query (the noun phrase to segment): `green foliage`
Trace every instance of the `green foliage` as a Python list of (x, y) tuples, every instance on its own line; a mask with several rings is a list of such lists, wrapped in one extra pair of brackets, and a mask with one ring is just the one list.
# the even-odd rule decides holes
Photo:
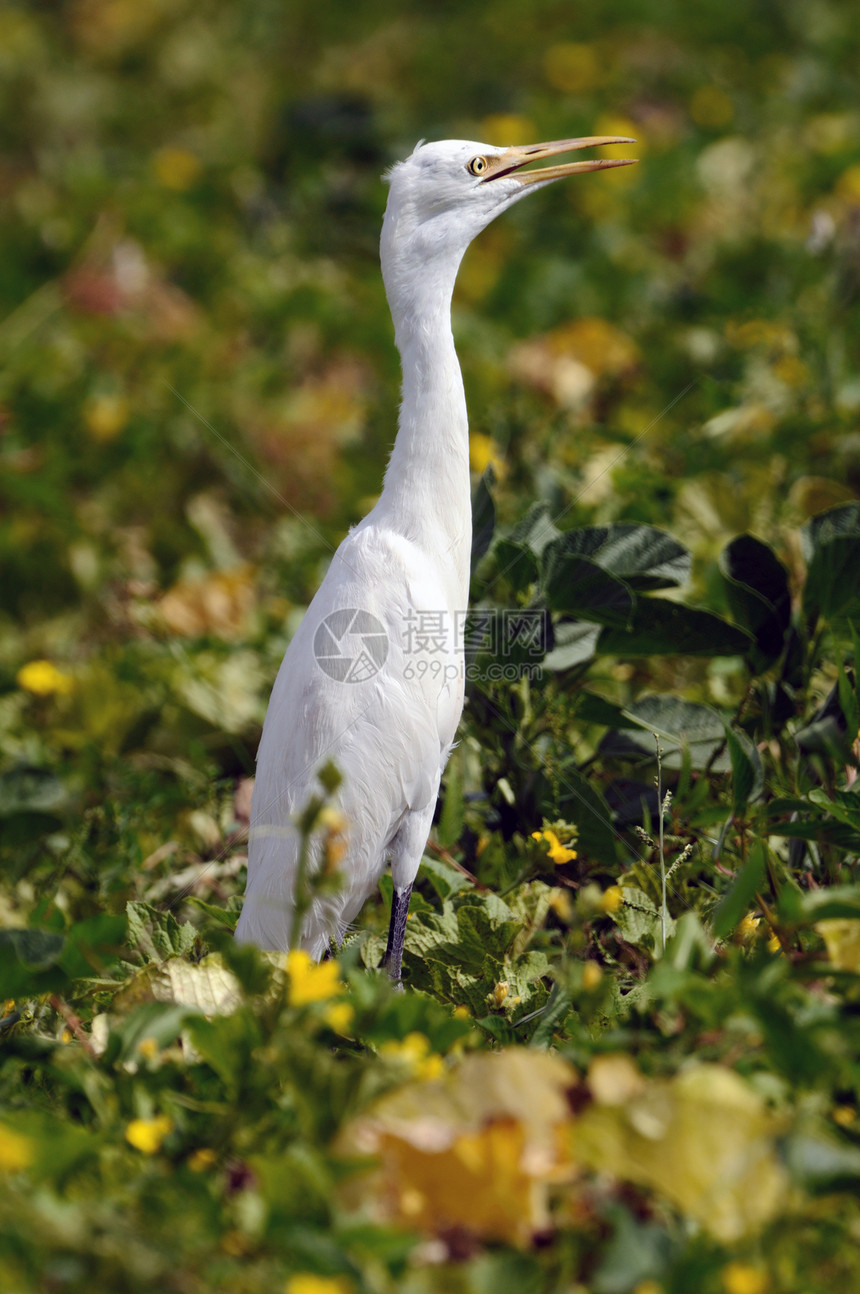
[[(848, 5), (704, 3), (480, 5), (162, 5), (90, 0), (0, 11), (0, 87), (7, 214), (0, 232), (0, 567), (0, 1287), (28, 1294), (45, 1289), (320, 1294), (594, 1290), (596, 1294), (822, 1294), (859, 1289), (860, 783), (860, 483), (856, 463), (858, 312), (857, 24)], [(538, 628), (479, 645), (469, 660), (468, 702), (407, 926), (403, 993), (376, 971), (385, 945), (387, 877), (335, 960), (314, 968), (235, 946), (254, 755), (272, 678), (335, 543), (373, 501), (396, 423), (397, 369), (376, 255), (385, 168), (423, 136), (514, 142), (589, 133), (636, 135), (642, 164), (557, 185), (518, 207), (471, 248), (460, 275), (454, 317), (472, 419), (475, 476), (472, 604), (494, 622)], [(540, 1137), (546, 1061), (563, 1065), (563, 1117), (551, 1146)], [(434, 1146), (459, 1225), (434, 1225)], [(734, 1178), (718, 1157), (743, 1126)], [(497, 1058), (509, 1068), (504, 1083), (468, 1066)], [(386, 1101), (411, 1103), (411, 1118), (385, 1123)]]

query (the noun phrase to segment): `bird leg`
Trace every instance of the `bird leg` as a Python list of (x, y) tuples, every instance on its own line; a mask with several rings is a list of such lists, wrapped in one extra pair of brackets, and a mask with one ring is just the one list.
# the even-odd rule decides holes
[(411, 883), (404, 888), (395, 887), (393, 891), (390, 924), (386, 951), (381, 964), (395, 984), (399, 984), (401, 980), (401, 967), (407, 917), (412, 887)]

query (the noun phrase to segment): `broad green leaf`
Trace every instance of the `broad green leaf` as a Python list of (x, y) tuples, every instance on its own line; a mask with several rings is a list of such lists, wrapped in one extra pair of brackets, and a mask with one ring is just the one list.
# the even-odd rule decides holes
[(847, 1191), (855, 1196), (860, 1188), (860, 1146), (838, 1142), (832, 1139), (799, 1133), (788, 1138), (784, 1144), (783, 1153), (787, 1167), (799, 1184), (807, 1191), (831, 1193), (838, 1191)]
[(806, 891), (802, 891), (793, 886), (784, 888), (780, 896), (778, 912), (781, 918), (792, 925), (811, 924), (821, 920), (840, 919), (860, 919), (860, 885), (841, 885)]
[(635, 596), (627, 583), (607, 571), (592, 559), (567, 551), (555, 544), (546, 548), (543, 559), (541, 578), (541, 591), (550, 609), (584, 620), (604, 625), (627, 626), (635, 604)]
[(747, 654), (752, 640), (750, 635), (710, 612), (660, 598), (640, 597), (633, 608), (626, 628), (610, 627), (603, 629), (597, 644), (597, 654), (632, 657), (658, 655), (726, 656)]
[(437, 828), (437, 836), (442, 848), (450, 849), (459, 839), (462, 832), (464, 819), (464, 805), (462, 751), (461, 747), (454, 747), (445, 770), (443, 805)]
[(790, 621), (791, 604), (787, 571), (767, 544), (749, 534), (744, 534), (732, 540), (720, 554), (719, 567), (725, 581), (727, 600), (734, 619), (755, 637), (755, 647), (761, 658), (762, 666), (779, 656)]
[[(625, 883), (621, 885), (623, 900), (622, 906), (612, 915), (624, 939), (631, 944), (641, 946), (647, 950), (653, 952), (661, 947), (662, 935), (662, 926), (659, 908), (647, 894), (636, 886)], [(666, 924), (667, 939), (672, 937), (677, 929), (675, 919), (668, 918)]]
[(808, 793), (810, 802), (834, 818), (860, 832), (860, 792), (835, 790), (829, 795), (820, 788), (815, 788)]
[(810, 620), (820, 617), (827, 620), (846, 614), (860, 606), (860, 503), (848, 503), (831, 509), (811, 519), (804, 527), (801, 533), (804, 555), (807, 562), (807, 575), (803, 596), (803, 614)]
[(67, 977), (59, 963), (65, 943), (64, 936), (55, 932), (29, 929), (0, 930), (0, 990), (4, 998), (25, 997), (51, 991), (67, 982)]
[(539, 575), (538, 558), (526, 543), (508, 538), (498, 540), (493, 549), (493, 556), (496, 562), (496, 571), (492, 580), (493, 584), (506, 584), (518, 593), (525, 593), (538, 581)]
[(583, 664), (594, 657), (596, 644), (601, 631), (600, 626), (583, 621), (560, 620), (553, 623), (553, 649), (546, 654), (541, 663), (543, 667), (555, 672), (561, 672)]
[(764, 772), (760, 754), (757, 748), (745, 732), (726, 725), (726, 735), (732, 770), (732, 788), (733, 794), (732, 813), (733, 817), (742, 817), (750, 801), (756, 799), (762, 793), (764, 782)]
[(533, 505), (529, 512), (516, 524), (509, 537), (513, 543), (527, 545), (538, 559), (547, 545), (557, 539), (561, 533), (550, 518), (548, 506), (544, 501)]
[(492, 488), (495, 483), (495, 475), (492, 466), (488, 466), (483, 473), (472, 500), (472, 526), (471, 569), (473, 573), (482, 558), (488, 550), (492, 541), (495, 527), (495, 507), (492, 495)]
[(544, 551), (543, 560), (546, 568), (560, 556), (588, 558), (635, 590), (651, 590), (684, 584), (690, 576), (691, 557), (687, 549), (669, 534), (649, 525), (619, 523), (608, 526), (589, 527), (565, 532)]
[(722, 718), (710, 708), (672, 696), (653, 694), (644, 696), (623, 710), (626, 719), (637, 727), (627, 727), (624, 736), (645, 753), (657, 757), (654, 735), (659, 736), (664, 766), (671, 768), (680, 768), (686, 750), (692, 767), (698, 769), (709, 767), (721, 770), (728, 767), (728, 756), (718, 753), (725, 742), (725, 728)]
[(612, 813), (595, 783), (584, 776), (575, 765), (568, 763), (563, 766), (559, 776), (558, 805), (560, 815), (577, 827), (577, 838), (576, 847), (587, 859), (608, 863), (616, 863), (618, 854), (618, 837), (612, 823)]
[(48, 770), (25, 766), (11, 768), (0, 776), (0, 818), (23, 813), (56, 814), (68, 805), (70, 798), (69, 793), (60, 778)]
[(717, 939), (726, 938), (737, 926), (752, 904), (756, 894), (761, 889), (765, 874), (766, 852), (764, 844), (757, 841), (751, 848), (745, 863), (735, 877), (729, 890), (719, 903), (714, 911), (711, 924), (714, 935)]
[(170, 911), (160, 911), (143, 902), (129, 901), (126, 908), (128, 920), (128, 936), (130, 944), (140, 949), (149, 959), (162, 960), (172, 956), (183, 956), (192, 949), (198, 934), (189, 921), (180, 926)]

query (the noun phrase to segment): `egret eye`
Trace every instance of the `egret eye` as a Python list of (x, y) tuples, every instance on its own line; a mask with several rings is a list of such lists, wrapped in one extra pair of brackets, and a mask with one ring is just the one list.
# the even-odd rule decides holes
[(473, 176), (481, 176), (487, 169), (488, 164), (486, 159), (482, 156), (475, 156), (467, 165), (467, 169)]

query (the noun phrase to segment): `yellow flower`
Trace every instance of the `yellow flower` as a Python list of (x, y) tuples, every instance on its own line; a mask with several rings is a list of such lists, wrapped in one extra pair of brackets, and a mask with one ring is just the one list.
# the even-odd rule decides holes
[(722, 1275), (723, 1284), (726, 1294), (765, 1294), (769, 1287), (769, 1281), (766, 1273), (760, 1268), (741, 1262), (732, 1262), (723, 1268)]
[(556, 866), (560, 866), (576, 859), (578, 855), (576, 851), (562, 845), (556, 833), (549, 829), (532, 833), (532, 838), (539, 841), (543, 840), (550, 846), (546, 854)]
[(177, 191), (185, 191), (195, 183), (201, 172), (202, 168), (199, 158), (188, 150), (172, 147), (165, 147), (156, 152), (153, 163), (156, 179), (161, 186)]
[(529, 119), (519, 114), (505, 113), (491, 114), (482, 121), (480, 137), (501, 146), (516, 146), (530, 143), (535, 138), (535, 129)]
[(649, 1279), (637, 1284), (632, 1294), (663, 1294), (663, 1286), (654, 1280)]
[(324, 1277), (309, 1273), (298, 1273), (289, 1278), (285, 1286), (285, 1294), (349, 1294), (353, 1287), (352, 1282), (342, 1277)]
[(139, 1041), (138, 1050), (140, 1054), (144, 1059), (149, 1060), (154, 1059), (159, 1053), (159, 1046), (155, 1038), (148, 1036)]
[(84, 407), (84, 418), (87, 428), (94, 439), (101, 442), (112, 441), (125, 426), (130, 415), (130, 408), (128, 402), (122, 395), (103, 393), (89, 397)]
[(344, 814), (338, 809), (333, 806), (326, 806), (321, 811), (319, 817), (320, 824), (324, 827), (323, 848), (325, 872), (331, 874), (347, 854), (348, 846), (348, 821)]
[(835, 1108), (832, 1115), (834, 1122), (843, 1127), (849, 1127), (853, 1125), (857, 1118), (857, 1112), (854, 1107), (847, 1105), (843, 1105)]
[(73, 681), (70, 675), (61, 672), (51, 661), (40, 659), (27, 664), (18, 671), (16, 678), (19, 687), (38, 696), (47, 696), (53, 694), (66, 694), (73, 689)]
[(470, 469), (477, 474), (482, 474), (488, 466), (492, 466), (498, 478), (502, 478), (505, 473), (505, 463), (491, 436), (477, 432), (471, 432), (469, 440)]
[(611, 886), (604, 892), (600, 901), (600, 906), (604, 912), (611, 914), (617, 912), (622, 906), (624, 901), (622, 888), (619, 886)]
[(319, 963), (314, 962), (306, 951), (298, 949), (290, 952), (286, 958), (286, 969), (289, 975), (289, 986), (288, 1001), (290, 1006), (298, 1007), (321, 1001), (325, 1001), (344, 992), (345, 988), (340, 978), (340, 969), (338, 963), (332, 959)]
[(155, 1154), (160, 1148), (165, 1138), (173, 1131), (174, 1123), (168, 1116), (161, 1115), (150, 1119), (134, 1119), (127, 1125), (125, 1135), (126, 1139), (130, 1145), (146, 1154)]
[(584, 962), (582, 978), (582, 987), (587, 992), (592, 992), (598, 987), (602, 980), (603, 976), (603, 972), (601, 966), (596, 962), (592, 960)]
[(207, 1147), (199, 1148), (192, 1152), (188, 1159), (188, 1166), (192, 1171), (197, 1173), (204, 1172), (216, 1162), (217, 1157), (215, 1151)]
[(343, 1036), (347, 1035), (354, 1020), (355, 1012), (353, 1006), (346, 1002), (332, 1002), (325, 1009), (322, 1016), (324, 1023), (335, 1032)]
[(32, 1143), (29, 1138), (15, 1131), (4, 1124), (0, 1124), (0, 1171), (12, 1173), (24, 1170), (29, 1166), (33, 1158), (33, 1150)]
[(499, 981), (495, 986), (493, 990), (487, 995), (487, 999), (490, 1005), (498, 1009), (502, 1007), (509, 992), (509, 986), (507, 981)]
[(749, 942), (756, 936), (761, 919), (748, 912), (742, 919), (736, 928), (735, 934), (738, 939), (743, 942)]
[(432, 1053), (429, 1038), (418, 1032), (412, 1032), (401, 1041), (391, 1040), (380, 1045), (379, 1054), (396, 1060), (406, 1065), (414, 1078), (422, 1080), (432, 1080), (440, 1077), (444, 1071), (444, 1060), (440, 1055)]
[(566, 889), (558, 888), (554, 888), (549, 900), (549, 904), (550, 908), (563, 923), (569, 924), (573, 916), (573, 904), (569, 893)]

